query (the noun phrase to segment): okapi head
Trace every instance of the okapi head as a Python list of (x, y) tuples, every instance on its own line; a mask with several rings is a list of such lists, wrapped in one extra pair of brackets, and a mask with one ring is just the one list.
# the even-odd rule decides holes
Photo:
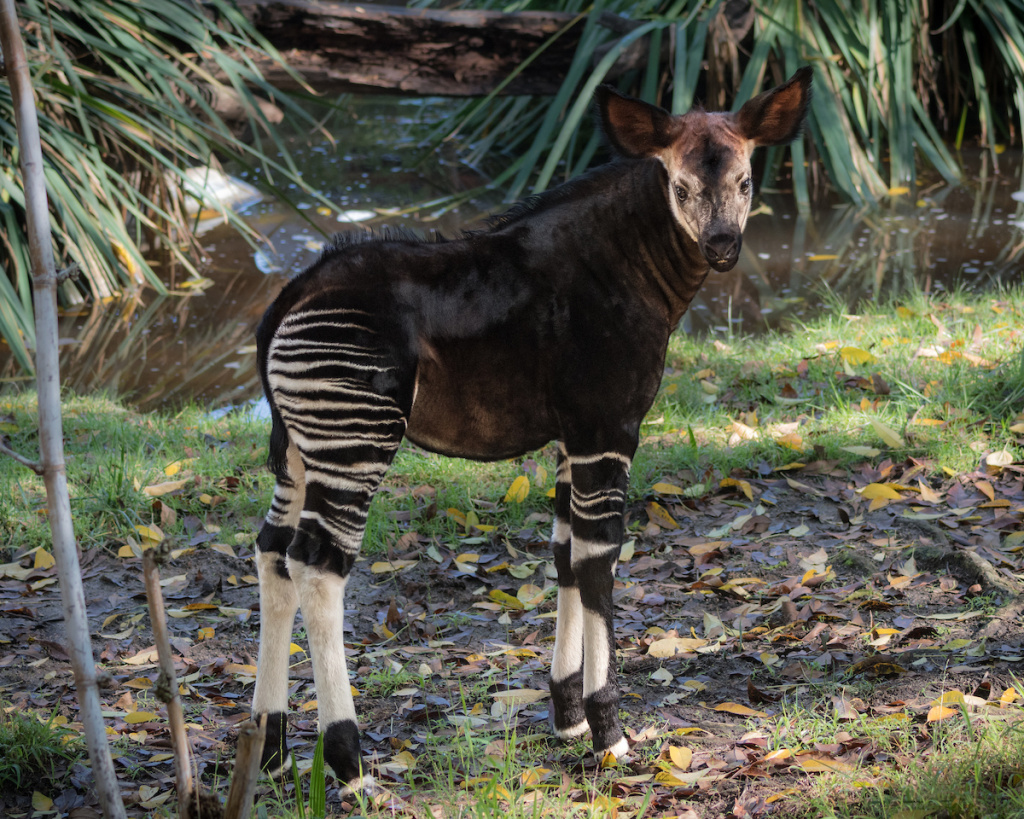
[(750, 157), (755, 147), (788, 144), (799, 134), (810, 101), (812, 69), (806, 66), (795, 73), (789, 81), (748, 101), (737, 113), (709, 113), (699, 109), (675, 117), (660, 107), (623, 95), (606, 85), (598, 89), (597, 95), (604, 131), (618, 153), (631, 159), (657, 158), (667, 171), (667, 197), (674, 216), (712, 268), (723, 273), (733, 268), (738, 259), (753, 192)]

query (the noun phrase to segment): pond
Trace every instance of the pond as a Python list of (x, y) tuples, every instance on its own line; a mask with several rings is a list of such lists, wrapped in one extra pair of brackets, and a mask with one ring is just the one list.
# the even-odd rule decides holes
[[(142, 409), (177, 406), (191, 400), (213, 407), (236, 406), (260, 396), (252, 331), (286, 280), (315, 259), (327, 235), (349, 228), (404, 225), (422, 233), (435, 230), (450, 236), (502, 207), (499, 194), (466, 199), (459, 207), (406, 211), (412, 205), (479, 188), (484, 179), (454, 160), (453, 150), (427, 151), (418, 143), (401, 141), (411, 125), (428, 125), (448, 112), (450, 101), (390, 98), (349, 98), (329, 128), (336, 142), (293, 140), (292, 148), (307, 178), (343, 211), (340, 215), (301, 201), (297, 211), (271, 199), (244, 210), (245, 218), (267, 238), (267, 246), (256, 249), (225, 226), (202, 235), (209, 288), (192, 294), (160, 297), (144, 292), (63, 312), (60, 329), (62, 373), (68, 386), (79, 392), (102, 390), (122, 397)], [(935, 295), (953, 288), (983, 289), (1019, 282), (1024, 239), (1021, 153), (1002, 153), (997, 173), (989, 157), (980, 151), (962, 158), (967, 171), (963, 184), (925, 183), (915, 191), (895, 190), (879, 210), (861, 211), (837, 204), (800, 218), (790, 196), (768, 191), (758, 196), (746, 231), (740, 264), (727, 274), (712, 274), (683, 321), (686, 332), (715, 334), (749, 334), (789, 327), (812, 314), (825, 299), (839, 298), (849, 305), (915, 290)], [(13, 361), (0, 358), (0, 379), (20, 379)]]

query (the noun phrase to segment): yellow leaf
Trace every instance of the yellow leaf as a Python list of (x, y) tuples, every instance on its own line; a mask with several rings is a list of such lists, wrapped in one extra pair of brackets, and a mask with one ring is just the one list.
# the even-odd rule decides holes
[(915, 312), (904, 306), (897, 306), (896, 311), (898, 316), (904, 319), (912, 318), (916, 315)]
[(554, 498), (556, 495), (556, 489), (553, 487), (546, 492), (546, 496), (550, 498)]
[(501, 590), (494, 589), (489, 592), (489, 598), (494, 601), (500, 604), (507, 609), (518, 610), (526, 610), (523, 602)]
[(684, 494), (685, 490), (678, 486), (668, 483), (660, 482), (652, 485), (652, 491), (658, 494), (665, 495), (680, 495)]
[(143, 493), (150, 497), (158, 497), (181, 489), (190, 482), (187, 478), (182, 480), (164, 482), (147, 486), (142, 489)]
[(748, 481), (731, 478), (725, 478), (720, 481), (720, 487), (723, 488), (734, 487), (739, 488), (744, 495), (750, 500), (753, 500), (753, 492), (751, 486)]
[(474, 563), (479, 561), (480, 557), (479, 553), (462, 553), (455, 557), (455, 562)]
[(884, 443), (890, 447), (897, 448), (905, 447), (905, 443), (898, 433), (876, 419), (872, 418), (870, 421), (872, 427), (877, 435), (882, 439)]
[(834, 260), (840, 258), (835, 254), (815, 254), (809, 257), (808, 256), (808, 261), (819, 261)]
[(126, 687), (142, 690), (147, 690), (153, 686), (153, 682), (147, 678), (137, 677), (122, 684)]
[(509, 503), (509, 502), (522, 503), (528, 495), (530, 490), (530, 485), (529, 478), (525, 475), (518, 475), (510, 486), (504, 498), (504, 502)]
[(305, 653), (304, 649), (296, 643), (292, 642), (289, 646), (289, 653), (290, 655), (298, 653)]
[(374, 562), (371, 566), (371, 573), (378, 574), (396, 572), (414, 565), (419, 561), (413, 560), (394, 560), (392, 561), (380, 561)]
[(665, 529), (674, 529), (678, 528), (678, 524), (666, 510), (662, 506), (655, 502), (648, 502), (646, 509), (650, 521)]
[(538, 465), (536, 468), (534, 478), (534, 485), (538, 488), (543, 488), (543, 487), (547, 480), (548, 473), (545, 467)]
[(909, 187), (903, 186), (895, 186), (889, 188), (888, 193), (891, 196), (906, 195), (910, 193)]
[(164, 474), (168, 477), (172, 477), (180, 471), (182, 467), (182, 463), (180, 460), (174, 462), (170, 464), (164, 468)]
[(670, 746), (668, 750), (672, 764), (681, 771), (686, 771), (689, 767), (692, 761), (693, 753), (692, 749), (685, 747)]
[(928, 722), (935, 722), (944, 720), (954, 716), (960, 713), (959, 709), (950, 708), (943, 705), (936, 705), (929, 710), (927, 717)]
[(872, 483), (856, 491), (865, 498), (873, 500), (881, 498), (882, 499), (897, 500), (902, 497), (892, 483)]
[(868, 351), (855, 347), (849, 346), (845, 346), (840, 349), (840, 356), (848, 363), (854, 366), (877, 361), (876, 357)]
[(726, 702), (714, 707), (715, 711), (725, 712), (743, 716), (760, 717), (769, 717), (767, 713), (753, 709), (738, 703), (730, 702)]
[(942, 693), (939, 697), (932, 701), (931, 705), (957, 705), (965, 703), (965, 696), (960, 690), (951, 690)]
[(465, 527), (467, 522), (467, 518), (466, 514), (455, 508), (448, 508), (446, 511), (447, 515), (455, 520), (460, 526)]
[(35, 553), (34, 560), (34, 569), (49, 569), (55, 565), (55, 560), (50, 552), (43, 548), (38, 548)]
[(211, 549), (217, 551), (230, 557), (235, 557), (235, 553), (233, 549), (230, 545), (221, 543), (214, 543), (209, 545)]
[(198, 638), (200, 641), (214, 638), (215, 631), (213, 627), (208, 626), (206, 627), (202, 627), (198, 629)]
[(32, 807), (35, 811), (44, 812), (50, 812), (53, 808), (53, 800), (49, 797), (35, 790), (32, 795)]
[(654, 775), (655, 782), (664, 785), (672, 787), (681, 787), (687, 784), (669, 772), (665, 771), (661, 771)]
[(164, 533), (155, 524), (145, 525), (140, 524), (134, 527), (144, 541), (149, 541), (154, 545), (162, 542), (164, 538)]
[(257, 671), (257, 666), (250, 664), (227, 663), (224, 667), (224, 673), (239, 674), (252, 677), (256, 675)]
[(158, 713), (147, 711), (135, 711), (126, 714), (124, 719), (127, 724), (136, 724), (153, 721), (159, 719)]
[(856, 770), (856, 766), (850, 764), (836, 759), (808, 759), (799, 761), (800, 767), (806, 772), (831, 772), (850, 773)]
[(653, 657), (661, 658), (672, 657), (680, 653), (693, 652), (710, 644), (707, 640), (696, 638), (667, 637), (651, 643), (648, 649), (648, 654)]
[(775, 440), (780, 446), (786, 447), (796, 451), (802, 451), (804, 447), (802, 437), (798, 433), (792, 432), (777, 437)]

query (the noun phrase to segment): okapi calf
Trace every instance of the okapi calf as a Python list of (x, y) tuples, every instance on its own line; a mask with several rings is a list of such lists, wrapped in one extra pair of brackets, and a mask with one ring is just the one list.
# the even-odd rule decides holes
[(680, 117), (605, 87), (597, 91), (601, 121), (618, 159), (511, 209), (488, 229), (449, 241), (430, 242), (396, 236), (336, 240), (308, 270), (286, 285), (257, 328), (258, 364), (272, 415), (269, 465), (277, 479), (272, 506), (256, 543), (262, 614), (253, 713), (269, 717), (263, 766), (274, 772), (286, 763), (287, 660), (296, 610), (302, 608), (311, 653), (326, 760), (342, 783), (353, 789), (366, 785), (343, 643), (344, 588), (362, 541), (369, 505), (403, 437), (434, 453), (484, 460), (508, 459), (558, 440), (553, 551), (558, 583), (558, 616), (550, 684), (554, 730), (563, 739), (592, 731), (594, 752), (622, 757), (629, 750), (617, 714), (612, 589), (621, 540), (629, 470), (643, 420), (659, 389), (669, 337), (711, 269), (727, 271), (736, 264), (752, 197), (750, 155), (756, 146), (788, 144), (801, 129), (810, 96), (811, 68), (802, 68), (786, 83), (751, 100), (735, 114), (692, 111)]

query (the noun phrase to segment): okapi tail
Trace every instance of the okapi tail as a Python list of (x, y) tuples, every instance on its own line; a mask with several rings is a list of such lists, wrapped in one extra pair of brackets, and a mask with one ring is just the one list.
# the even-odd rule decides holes
[(289, 485), (290, 479), (287, 470), (287, 453), (289, 442), (288, 432), (276, 403), (269, 383), (268, 370), (269, 348), (280, 324), (297, 301), (302, 291), (292, 280), (264, 314), (256, 330), (257, 352), (257, 364), (264, 393), (270, 407), (272, 427), (270, 432), (267, 466), (276, 479)]

